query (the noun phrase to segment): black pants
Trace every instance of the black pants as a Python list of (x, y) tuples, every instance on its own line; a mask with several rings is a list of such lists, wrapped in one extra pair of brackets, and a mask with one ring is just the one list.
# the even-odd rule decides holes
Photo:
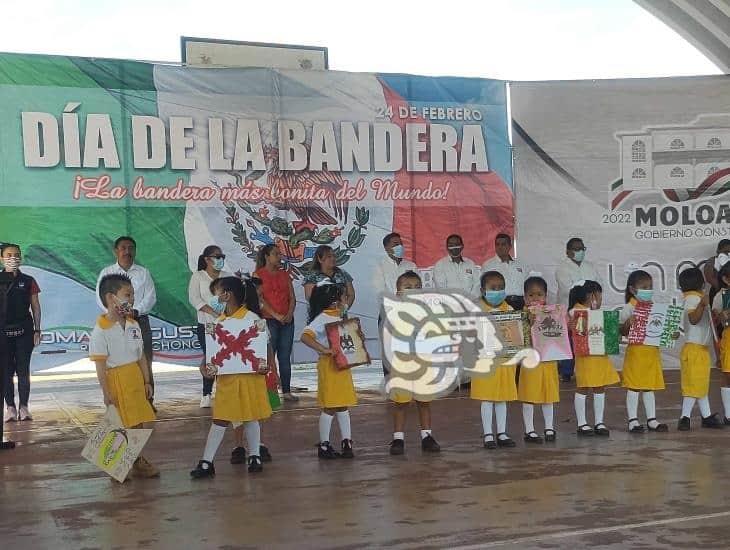
[[(152, 336), (149, 318), (147, 315), (140, 315), (137, 319), (141, 331), (143, 342), (143, 352), (147, 360), (149, 371), (150, 384), (154, 392), (154, 381), (152, 369), (153, 352), (152, 345)], [(153, 398), (149, 400), (152, 402)]]
[(5, 405), (15, 407), (14, 383), (13, 376), (17, 375), (18, 383), (19, 405), (28, 407), (30, 388), (30, 365), (33, 347), (33, 326), (25, 327), (25, 331), (22, 336), (7, 338), (6, 340), (7, 344), (6, 365), (4, 380)]
[[(197, 335), (199, 344), (202, 351), (205, 359), (206, 354), (205, 331), (205, 325), (201, 323), (197, 323)], [(203, 377), (203, 395), (206, 396), (211, 395), (215, 379)]]

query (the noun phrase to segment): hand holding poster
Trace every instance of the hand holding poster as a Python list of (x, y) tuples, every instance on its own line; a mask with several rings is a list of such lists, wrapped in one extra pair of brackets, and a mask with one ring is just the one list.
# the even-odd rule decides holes
[(605, 355), (615, 355), (619, 353), (619, 311), (593, 310), (575, 310), (573, 314), (575, 328), (572, 333), (573, 349), (576, 356)]
[(229, 317), (217, 323), (206, 325), (206, 364), (209, 373), (218, 375), (252, 373), (266, 373), (268, 369), (268, 336), (266, 322), (250, 311), (242, 318)]
[(531, 329), (532, 347), (539, 352), (541, 362), (569, 359), (573, 359), (568, 334), (568, 325), (565, 307), (561, 303), (547, 306), (535, 306), (528, 308), (534, 316)]
[(495, 313), (489, 314), (489, 318), (494, 326), (496, 335), (502, 345), (502, 349), (496, 352), (496, 356), (505, 356), (510, 357), (515, 355), (519, 351), (531, 347), (530, 327), (526, 315), (522, 312), (508, 312), (504, 313)]
[(629, 344), (640, 344), (670, 349), (674, 347), (675, 341), (674, 336), (679, 330), (683, 312), (683, 307), (674, 305), (640, 301), (636, 305), (633, 312), (634, 322), (629, 332)]
[(115, 407), (110, 405), (98, 427), (94, 430), (81, 453), (82, 457), (102, 470), (119, 482), (124, 482), (135, 461), (138, 457), (153, 431), (149, 429), (125, 429)]
[(330, 347), (333, 351), (333, 355), (337, 368), (342, 370), (370, 363), (370, 357), (364, 342), (364, 336), (362, 332), (359, 318), (353, 317), (345, 320), (333, 323), (328, 323), (325, 328)]

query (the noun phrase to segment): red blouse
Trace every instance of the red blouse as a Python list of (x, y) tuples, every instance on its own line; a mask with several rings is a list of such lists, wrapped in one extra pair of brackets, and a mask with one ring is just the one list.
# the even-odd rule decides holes
[[(253, 275), (262, 280), (262, 291), (264, 299), (271, 309), (282, 316), (288, 313), (290, 305), (290, 288), (291, 280), (289, 274), (283, 270), (279, 270), (272, 272), (264, 267), (257, 270)], [(264, 317), (272, 318), (270, 316), (264, 315)]]

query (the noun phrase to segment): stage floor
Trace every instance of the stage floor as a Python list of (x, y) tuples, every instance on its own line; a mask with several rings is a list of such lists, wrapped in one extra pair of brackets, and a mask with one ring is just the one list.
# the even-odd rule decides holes
[[(458, 393), (433, 404), (434, 434), (444, 449), (440, 455), (421, 455), (415, 408), (409, 412), (405, 457), (389, 457), (388, 450), (392, 429), (388, 406), (375, 392), (361, 393), (361, 404), (351, 413), (356, 459), (325, 462), (316, 459), (317, 420), (316, 396), (306, 393), (298, 406), (283, 409), (263, 425), (263, 439), (274, 456), (261, 475), (228, 463), (233, 434), (229, 432), (216, 460), (217, 478), (193, 481), (188, 476), (201, 454), (210, 422), (209, 411), (198, 409), (199, 378), (193, 373), (170, 373), (157, 375), (159, 420), (145, 455), (163, 471), (160, 479), (114, 483), (79, 457), (89, 429), (102, 413), (96, 380), (86, 378), (35, 380), (31, 405), (37, 421), (6, 425), (6, 432), (19, 444), (15, 450), (0, 452), (0, 548), (193, 548), (569, 548), (726, 548), (730, 505), (730, 478), (727, 471), (730, 430), (703, 430), (694, 416), (692, 432), (675, 431), (680, 409), (678, 372), (667, 372), (668, 390), (657, 394), (658, 417), (671, 425), (669, 434), (628, 435), (625, 426), (624, 391), (608, 390), (607, 414), (611, 438), (578, 439), (574, 431), (573, 386), (564, 384), (556, 417), (557, 443), (526, 447), (522, 440), (522, 414), (518, 404), (510, 405), (509, 432), (519, 442), (516, 449), (489, 451), (482, 448), (479, 404)], [(716, 371), (711, 396), (713, 411), (721, 410)], [(537, 407), (536, 428), (543, 424)]]

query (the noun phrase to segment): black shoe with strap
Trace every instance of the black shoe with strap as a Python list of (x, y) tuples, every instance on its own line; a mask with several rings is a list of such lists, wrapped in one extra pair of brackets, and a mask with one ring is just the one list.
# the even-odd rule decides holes
[(328, 441), (317, 444), (318, 452), (318, 458), (327, 460), (336, 459), (340, 457), (340, 453), (336, 452), (329, 442)]
[(484, 448), (491, 450), (495, 449), (497, 448), (497, 444), (492, 433), (489, 434), (484, 434), (483, 439), (483, 444)]
[(260, 445), (259, 450), (259, 455), (261, 459), (262, 462), (267, 463), (272, 461), (272, 457), (269, 450), (266, 446), (262, 445)]
[(527, 443), (542, 444), (543, 442), (543, 438), (541, 437), (534, 430), (532, 431), (524, 434), (524, 441)]
[(678, 422), (677, 429), (680, 431), (688, 431), (691, 429), (691, 425), (690, 418), (686, 416), (682, 416), (679, 420)]
[(555, 442), (556, 440), (556, 434), (555, 430), (551, 429), (545, 429), (544, 432), (544, 438), (545, 442)]
[(515, 441), (510, 438), (506, 432), (498, 433), (496, 442), (498, 447), (508, 448), (515, 447), (516, 445)]
[(215, 477), (215, 469), (213, 463), (205, 460), (200, 460), (196, 468), (190, 472), (190, 476), (194, 479), (210, 478)]
[(341, 458), (349, 459), (354, 458), (353, 448), (351, 439), (343, 439), (341, 445)]
[(723, 423), (719, 420), (717, 412), (709, 416), (702, 419), (702, 427), (704, 428), (719, 429), (723, 429), (724, 427)]
[(602, 436), (605, 437), (610, 435), (610, 432), (606, 425), (602, 423), (601, 423), (594, 425), (594, 434), (598, 436)]
[(244, 447), (237, 447), (232, 450), (230, 461), (231, 464), (244, 464), (246, 460), (246, 451)]
[(248, 457), (248, 473), (258, 473), (263, 471), (263, 466), (262, 462), (261, 457), (254, 455)]
[[(659, 423), (656, 418), (647, 418), (647, 427), (649, 431), (654, 432), (663, 433), (669, 431), (667, 424)], [(652, 422), (657, 422), (657, 425), (653, 427), (651, 425)]]
[(589, 424), (586, 424), (579, 426), (577, 430), (577, 435), (580, 437), (584, 437), (593, 436), (594, 434), (594, 430)]
[[(639, 434), (645, 432), (645, 427), (639, 423), (638, 418), (631, 418), (633, 419), (629, 419), (628, 423), (629, 429), (629, 433)], [(631, 424), (634, 422), (638, 423), (632, 427)]]

